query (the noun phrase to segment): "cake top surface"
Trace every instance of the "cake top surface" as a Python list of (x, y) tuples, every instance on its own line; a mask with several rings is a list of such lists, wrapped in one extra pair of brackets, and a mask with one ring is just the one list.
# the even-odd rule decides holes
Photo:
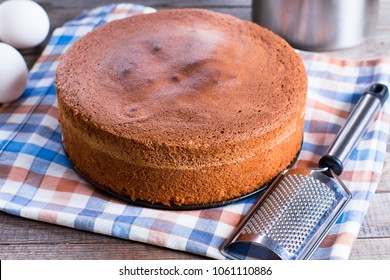
[(183, 141), (200, 143), (211, 139), (225, 141), (265, 133), (290, 118), (292, 114), (302, 111), (306, 98), (307, 77), (300, 58), (284, 40), (267, 30), (257, 25), (232, 16), (199, 9), (180, 9), (157, 12), (153, 14), (139, 15), (105, 24), (81, 38), (63, 55), (57, 70), (56, 87), (63, 100), (85, 118), (113, 134), (134, 139), (158, 139), (167, 142)]

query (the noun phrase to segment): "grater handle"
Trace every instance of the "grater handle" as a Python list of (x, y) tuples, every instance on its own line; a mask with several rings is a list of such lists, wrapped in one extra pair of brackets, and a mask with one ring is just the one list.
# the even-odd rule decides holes
[(350, 154), (367, 130), (369, 126), (374, 119), (375, 118), (388, 97), (388, 87), (379, 83), (375, 83), (370, 86), (360, 99), (349, 116), (346, 122), (338, 133), (333, 141), (325, 153), (321, 158), (319, 162), (319, 167), (323, 168), (325, 167), (331, 169), (335, 174), (340, 175), (343, 171), (345, 161), (347, 160)]

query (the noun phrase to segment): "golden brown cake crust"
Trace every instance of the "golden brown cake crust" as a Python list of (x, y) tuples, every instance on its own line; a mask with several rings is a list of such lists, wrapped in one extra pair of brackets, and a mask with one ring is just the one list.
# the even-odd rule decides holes
[(254, 190), (274, 177), (289, 164), (299, 150), (303, 133), (303, 117), (305, 106), (307, 85), (306, 74), (300, 58), (286, 42), (269, 31), (254, 24), (231, 16), (198, 9), (183, 9), (158, 12), (154, 14), (136, 16), (106, 24), (78, 40), (62, 58), (57, 70), (56, 83), (64, 145), (71, 161), (79, 171), (95, 182), (119, 194), (155, 203), (172, 204), (205, 204), (237, 197)]

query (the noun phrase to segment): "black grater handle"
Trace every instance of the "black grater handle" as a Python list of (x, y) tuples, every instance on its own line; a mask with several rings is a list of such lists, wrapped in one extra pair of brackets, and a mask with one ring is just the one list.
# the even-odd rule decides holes
[(331, 169), (335, 174), (340, 175), (343, 171), (344, 165), (350, 154), (357, 145), (357, 144), (365, 133), (371, 123), (375, 118), (388, 97), (388, 87), (380, 83), (376, 83), (371, 85), (365, 93), (361, 97), (349, 116), (346, 122), (338, 133), (335, 138), (319, 161), (319, 167)]

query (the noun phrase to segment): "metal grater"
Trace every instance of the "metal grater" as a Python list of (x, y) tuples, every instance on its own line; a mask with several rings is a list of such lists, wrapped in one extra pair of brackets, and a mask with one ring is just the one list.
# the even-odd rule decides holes
[[(343, 171), (343, 164), (382, 106), (388, 95), (387, 87), (381, 84), (373, 84), (361, 98), (346, 122), (325, 154), (320, 160), (319, 164), (320, 168), (308, 169), (291, 169), (283, 171), (274, 181), (263, 196), (253, 207), (236, 229), (222, 246), (221, 252), (229, 258), (238, 259), (245, 257), (264, 259), (308, 259), (317, 247), (331, 227), (339, 217), (351, 198), (351, 194), (338, 177)], [(242, 251), (233, 252), (239, 247)]]
[[(339, 215), (349, 199), (350, 194), (346, 187), (340, 181), (336, 183), (330, 178), (322, 173), (323, 169), (292, 169), (282, 173), (269, 188), (267, 192), (259, 202), (254, 207), (247, 220), (243, 221), (239, 232), (232, 242), (255, 242), (259, 250), (270, 250), (279, 256), (283, 259), (304, 259), (309, 257), (317, 245), (316, 240), (319, 240), (318, 231), (325, 235), (333, 222)], [(338, 214), (333, 214), (336, 209)], [(338, 184), (342, 186), (341, 190)]]

